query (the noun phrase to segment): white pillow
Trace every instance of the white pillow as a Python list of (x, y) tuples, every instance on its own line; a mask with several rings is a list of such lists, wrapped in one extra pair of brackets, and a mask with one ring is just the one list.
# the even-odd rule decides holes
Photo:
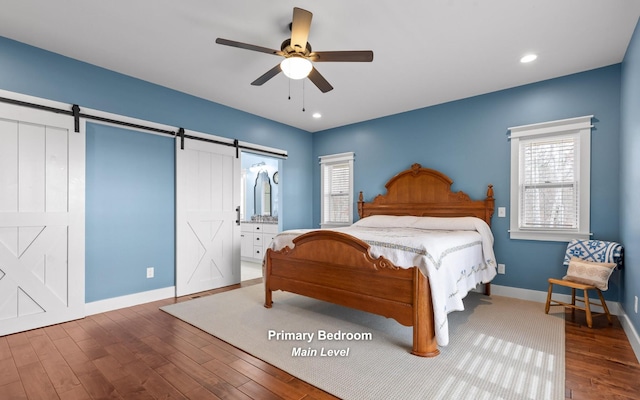
[(390, 227), (400, 228), (407, 227), (416, 222), (420, 217), (412, 216), (403, 216), (381, 215), (371, 215), (373, 216), (366, 217), (359, 220), (354, 223), (353, 226), (365, 227), (380, 228), (392, 228)]
[(479, 225), (487, 225), (484, 221), (475, 217), (434, 217), (426, 216), (424, 217), (419, 217), (412, 226), (413, 228), (435, 230), (479, 230)]

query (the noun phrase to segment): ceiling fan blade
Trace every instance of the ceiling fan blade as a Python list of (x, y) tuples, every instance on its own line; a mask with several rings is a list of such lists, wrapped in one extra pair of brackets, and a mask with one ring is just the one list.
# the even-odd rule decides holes
[(325, 93), (331, 91), (333, 88), (331, 84), (313, 67), (311, 71), (308, 76), (308, 77), (318, 88), (321, 92)]
[(293, 12), (293, 16), (291, 30), (291, 47), (297, 52), (304, 53), (307, 43), (312, 17), (312, 13), (306, 10), (300, 8), (294, 7)]
[(334, 51), (314, 52), (308, 56), (310, 60), (316, 62), (369, 62), (373, 61), (373, 51), (370, 51)]
[(251, 85), (258, 86), (262, 85), (282, 71), (279, 63), (276, 66), (271, 69), (251, 83)]
[(249, 50), (261, 52), (269, 54), (278, 55), (282, 56), (283, 52), (281, 51), (255, 45), (248, 44), (221, 38), (217, 38), (215, 43), (228, 46), (240, 48)]

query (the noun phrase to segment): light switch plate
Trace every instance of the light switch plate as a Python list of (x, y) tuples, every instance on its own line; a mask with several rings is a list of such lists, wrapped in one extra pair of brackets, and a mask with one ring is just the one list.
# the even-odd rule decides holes
[(498, 217), (506, 217), (506, 208), (504, 207), (498, 207)]

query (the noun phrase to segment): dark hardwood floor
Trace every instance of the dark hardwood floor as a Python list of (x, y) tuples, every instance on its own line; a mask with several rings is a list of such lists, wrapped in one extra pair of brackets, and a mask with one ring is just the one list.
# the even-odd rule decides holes
[[(187, 296), (182, 298), (160, 301), (90, 316), (84, 319), (11, 335), (0, 337), (0, 399), (6, 399), (245, 399), (330, 399), (334, 397), (191, 326), (159, 310), (159, 306), (196, 297)], [(640, 367), (617, 318), (610, 327), (604, 318), (595, 318), (593, 329), (587, 328), (582, 314), (577, 311), (574, 319), (568, 311), (566, 321), (566, 399), (640, 399)], [(234, 289), (242, 285), (207, 292), (202, 295)], [(244, 286), (259, 283), (258, 279), (243, 283)]]
[(640, 366), (626, 335), (617, 317), (612, 315), (613, 324), (609, 325), (605, 315), (594, 317), (592, 329), (588, 328), (584, 312), (576, 311), (574, 316), (568, 309), (565, 315), (565, 362), (566, 366), (565, 381), (565, 399), (640, 399)]

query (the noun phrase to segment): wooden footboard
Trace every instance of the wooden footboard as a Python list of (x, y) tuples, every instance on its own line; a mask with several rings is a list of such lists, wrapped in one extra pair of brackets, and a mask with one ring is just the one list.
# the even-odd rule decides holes
[(272, 291), (281, 290), (298, 294), (395, 319), (402, 325), (413, 327), (413, 354), (425, 357), (431, 357), (439, 354), (435, 337), (435, 330), (431, 296), (427, 277), (416, 267), (407, 269), (398, 267), (383, 257), (375, 259), (369, 254), (369, 245), (354, 237), (340, 232), (319, 230), (307, 233), (294, 239), (294, 249), (287, 247), (280, 251), (267, 250), (265, 258), (265, 307), (272, 308)]

